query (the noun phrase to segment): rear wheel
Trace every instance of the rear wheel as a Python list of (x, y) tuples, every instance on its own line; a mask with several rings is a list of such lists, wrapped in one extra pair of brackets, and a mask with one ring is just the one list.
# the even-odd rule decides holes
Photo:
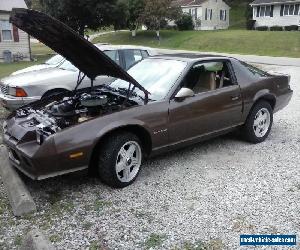
[(142, 161), (142, 150), (141, 143), (138, 137), (131, 133), (124, 132), (120, 133), (114, 134), (108, 138), (104, 141), (103, 145), (99, 151), (98, 170), (101, 180), (106, 184), (112, 187), (121, 188), (125, 187), (133, 183), (139, 174)]
[(245, 139), (250, 142), (255, 143), (259, 143), (264, 141), (268, 136), (270, 132), (272, 126), (273, 120), (273, 111), (271, 106), (268, 102), (264, 101), (260, 101), (254, 106), (246, 121), (246, 122), (242, 129), (242, 133)]

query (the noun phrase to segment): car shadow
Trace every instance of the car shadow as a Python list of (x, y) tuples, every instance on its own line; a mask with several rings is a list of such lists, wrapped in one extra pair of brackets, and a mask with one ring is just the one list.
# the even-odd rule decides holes
[[(44, 192), (49, 194), (55, 190), (58, 192), (63, 189), (78, 192), (88, 186), (95, 186), (100, 189), (104, 189), (108, 191), (115, 190), (101, 183), (97, 176), (92, 176), (86, 170), (76, 172), (43, 180), (35, 181), (27, 177), (20, 173), (21, 177), (31, 193), (35, 197), (34, 193), (39, 193)], [(171, 162), (176, 162), (180, 157), (184, 157), (187, 162), (192, 156), (195, 152), (200, 155), (204, 155), (210, 150), (215, 148), (215, 150), (223, 146), (226, 147), (226, 144), (230, 144), (230, 142), (236, 143), (240, 143), (246, 145), (247, 143), (242, 141), (239, 136), (238, 132), (233, 132), (228, 134), (205, 141), (173, 151), (168, 152), (162, 155), (159, 155), (146, 160), (141, 171), (142, 171), (140, 178), (151, 175), (148, 171), (154, 168), (161, 168), (161, 162), (170, 162), (165, 167), (172, 166)], [(141, 179), (136, 180), (141, 182)]]

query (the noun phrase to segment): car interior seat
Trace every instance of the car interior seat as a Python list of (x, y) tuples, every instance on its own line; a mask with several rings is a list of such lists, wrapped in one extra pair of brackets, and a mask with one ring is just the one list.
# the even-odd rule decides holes
[(205, 71), (201, 71), (198, 77), (198, 81), (195, 85), (193, 89), (193, 90), (195, 93), (196, 94), (202, 92), (213, 90), (217, 89), (216, 88), (216, 77), (214, 72)]

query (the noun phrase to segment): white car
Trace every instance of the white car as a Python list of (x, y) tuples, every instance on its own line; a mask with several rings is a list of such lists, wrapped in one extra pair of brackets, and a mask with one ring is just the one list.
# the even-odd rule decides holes
[[(55, 67), (46, 68), (39, 70), (26, 72), (9, 76), (0, 80), (0, 103), (9, 110), (14, 110), (22, 106), (46, 97), (66, 91), (72, 91), (74, 88), (74, 84), (78, 79), (79, 73), (78, 69), (64, 58), (62, 63)], [(148, 48), (129, 46), (95, 45), (109, 57), (117, 63), (124, 69), (127, 70), (136, 63), (144, 58), (155, 54), (155, 52)], [(94, 85), (100, 85), (108, 81), (107, 77), (102, 76), (95, 79)], [(84, 78), (78, 88), (84, 88), (90, 86), (90, 79)]]

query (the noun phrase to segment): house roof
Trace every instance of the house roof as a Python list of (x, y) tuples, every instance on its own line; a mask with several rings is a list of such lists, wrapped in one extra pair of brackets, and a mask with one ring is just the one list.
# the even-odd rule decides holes
[(24, 0), (0, 0), (0, 11), (5, 11), (9, 12), (13, 9), (11, 8), (26, 8), (27, 10), (27, 6)]
[(289, 3), (297, 3), (295, 2), (299, 3), (300, 1), (300, 0), (255, 0), (249, 5), (254, 5), (269, 4), (274, 4)]
[(177, 6), (199, 6), (203, 3), (207, 1), (208, 0), (177, 0), (173, 1), (173, 4)]

